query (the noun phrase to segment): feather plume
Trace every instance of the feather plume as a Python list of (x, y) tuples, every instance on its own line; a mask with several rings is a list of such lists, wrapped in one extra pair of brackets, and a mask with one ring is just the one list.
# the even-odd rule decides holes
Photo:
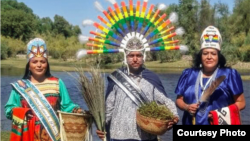
[(164, 4), (159, 4), (158, 9), (161, 10), (166, 10), (167, 8), (168, 7)]
[(114, 0), (105, 0), (107, 1), (111, 3), (111, 4), (115, 4), (117, 2)]
[(89, 38), (87, 36), (79, 35), (78, 38), (81, 44), (83, 44), (87, 42)]
[(176, 29), (176, 34), (181, 36), (182, 35), (186, 32), (185, 31), (182, 27), (180, 27)]
[(176, 12), (172, 12), (171, 14), (170, 12), (169, 20), (173, 23), (177, 22), (178, 20), (178, 14)]
[(185, 45), (180, 45), (180, 51), (183, 55), (184, 54), (188, 51), (188, 47)]
[(87, 53), (85, 49), (81, 49), (77, 51), (76, 56), (77, 60), (78, 60), (85, 56)]
[(101, 4), (97, 1), (95, 1), (94, 4), (98, 11), (99, 10), (101, 12), (105, 11)]
[(215, 79), (215, 81), (212, 81), (210, 85), (204, 92), (199, 102), (204, 102), (208, 100), (209, 98), (220, 84), (226, 77), (227, 76), (223, 75)]
[(85, 26), (93, 25), (94, 23), (94, 21), (89, 19), (85, 20), (83, 20), (82, 24), (85, 28)]

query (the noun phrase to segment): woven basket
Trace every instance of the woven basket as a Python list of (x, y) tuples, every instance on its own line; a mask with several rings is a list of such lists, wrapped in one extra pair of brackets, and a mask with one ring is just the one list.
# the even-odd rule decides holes
[(146, 117), (140, 114), (138, 110), (136, 113), (136, 121), (138, 126), (143, 130), (148, 133), (156, 135), (162, 135), (168, 130), (167, 126), (168, 122), (173, 121), (171, 120), (159, 120), (152, 118)]
[(84, 141), (88, 140), (89, 136), (89, 130), (91, 126), (92, 122), (92, 116), (88, 114), (71, 113), (67, 113), (59, 111), (58, 110), (59, 115), (60, 125), (60, 129), (61, 141)]

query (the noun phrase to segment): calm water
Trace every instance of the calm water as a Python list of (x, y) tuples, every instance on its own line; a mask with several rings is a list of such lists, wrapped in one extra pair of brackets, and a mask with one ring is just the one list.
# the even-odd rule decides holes
[[(20, 70), (13, 71), (12, 69), (7, 70), (5, 69), (1, 69), (1, 74), (2, 72), (1, 79), (1, 130), (5, 130), (10, 131), (11, 127), (11, 121), (7, 119), (6, 118), (4, 112), (4, 106), (6, 103), (9, 97), (11, 89), (11, 87), (10, 83), (22, 77), (24, 70), (20, 69)], [(76, 82), (75, 79), (66, 72), (52, 72), (52, 75), (61, 78), (64, 82), (69, 92), (71, 98), (73, 102), (79, 104), (83, 109), (87, 109), (87, 107), (85, 104), (83, 99), (76, 86)], [(174, 101), (175, 101), (176, 96), (174, 92), (178, 80), (181, 74), (182, 73), (178, 73), (174, 72), (176, 73), (158, 73), (158, 74), (164, 85), (166, 92), (167, 92), (169, 97)], [(250, 81), (243, 81), (244, 92), (246, 100), (246, 109), (244, 109), (241, 113), (242, 119), (242, 123), (245, 124), (250, 125), (250, 93)], [(172, 141), (172, 130), (170, 130), (160, 137), (162, 141)], [(95, 132), (96, 128), (93, 124), (93, 131), (94, 141), (98, 141), (100, 140), (97, 136)], [(181, 117), (183, 113), (182, 111), (178, 110), (179, 116)], [(69, 74), (75, 75), (74, 71)], [(245, 72), (241, 72), (245, 74), (247, 73)], [(181, 121), (177, 124), (181, 124)]]

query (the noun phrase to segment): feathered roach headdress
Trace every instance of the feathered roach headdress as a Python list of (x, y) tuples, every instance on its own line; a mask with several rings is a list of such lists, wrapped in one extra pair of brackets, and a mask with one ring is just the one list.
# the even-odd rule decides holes
[[(178, 20), (178, 15), (174, 12), (170, 14), (168, 19), (166, 20), (167, 14), (159, 15), (160, 11), (166, 9), (166, 5), (160, 3), (154, 12), (154, 5), (151, 5), (146, 15), (146, 11), (148, 0), (144, 0), (141, 8), (140, 4), (140, 0), (138, 0), (134, 10), (133, 0), (129, 0), (129, 5), (126, 5), (124, 1), (121, 2), (121, 8), (115, 0), (107, 0), (112, 3), (114, 7), (114, 11), (110, 6), (107, 12), (96, 0), (95, 7), (103, 13), (107, 19), (106, 21), (102, 16), (97, 16), (103, 25), (100, 24), (91, 20), (84, 20), (82, 25), (93, 25), (97, 28), (96, 32), (90, 30), (90, 33), (96, 36), (92, 37), (87, 37), (79, 34), (79, 39), (81, 43), (85, 43), (88, 41), (92, 41), (86, 44), (87, 46), (100, 48), (96, 50), (86, 50), (82, 49), (77, 52), (77, 58), (79, 59), (85, 55), (88, 54), (115, 53), (124, 52), (124, 62), (126, 65), (126, 52), (135, 51), (142, 51), (144, 54), (144, 62), (146, 56), (145, 52), (149, 51), (179, 50), (184, 52), (188, 50), (186, 46), (182, 45), (178, 45), (179, 40), (175, 39), (176, 35), (182, 35), (184, 32), (183, 28), (178, 28), (174, 31), (175, 27), (170, 25)], [(131, 44), (139, 41), (141, 45), (131, 49)], [(116, 48), (114, 50), (112, 46)]]

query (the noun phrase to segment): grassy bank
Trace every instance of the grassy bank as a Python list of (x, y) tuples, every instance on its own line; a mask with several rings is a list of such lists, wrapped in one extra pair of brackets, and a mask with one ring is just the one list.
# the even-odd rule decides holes
[[(179, 61), (173, 62), (161, 63), (158, 61), (145, 62), (145, 66), (149, 69), (156, 72), (161, 73), (181, 73), (184, 69), (189, 67), (191, 66), (191, 62), (187, 60), (181, 60)], [(73, 61), (75, 60), (70, 61), (66, 61), (53, 59), (49, 59), (51, 71), (75, 71), (75, 68), (81, 66), (87, 71), (89, 67), (88, 66), (85, 61)], [(1, 63), (1, 68), (9, 69), (10, 71), (13, 67), (14, 68), (24, 69), (27, 62), (27, 60), (26, 59), (14, 58), (9, 58), (6, 60), (2, 60)], [(250, 72), (250, 62), (246, 63), (242, 62), (239, 62), (234, 65), (231, 67), (244, 72)], [(121, 63), (117, 63), (115, 64), (111, 64), (104, 66), (106, 67), (102, 69), (102, 72), (111, 72), (115, 70), (117, 68), (121, 66)], [(242, 75), (242, 79), (245, 80), (250, 80), (250, 75)]]
[(1, 141), (9, 141), (10, 139), (10, 131), (1, 131)]
[[(83, 67), (83, 69), (87, 71), (89, 67), (87, 66), (90, 64), (86, 64), (85, 61), (66, 61), (55, 59), (49, 59), (49, 62), (51, 71), (75, 71), (76, 67)], [(27, 60), (26, 59), (16, 58), (9, 58), (6, 60), (1, 60), (1, 68), (10, 69), (12, 68), (23, 69), (26, 67)], [(102, 69), (103, 72), (107, 72), (112, 71), (111, 69)]]

